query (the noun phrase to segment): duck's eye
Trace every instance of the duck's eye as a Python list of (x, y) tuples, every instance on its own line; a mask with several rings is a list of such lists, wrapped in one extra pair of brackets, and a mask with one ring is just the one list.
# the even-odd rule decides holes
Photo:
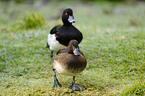
[(67, 13), (64, 14), (67, 15)]

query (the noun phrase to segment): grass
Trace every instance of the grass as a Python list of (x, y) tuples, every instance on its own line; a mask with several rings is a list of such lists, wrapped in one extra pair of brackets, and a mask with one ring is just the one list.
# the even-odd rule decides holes
[(31, 10), (26, 16), (23, 16), (25, 17), (19, 20), (15, 23), (10, 26), (9, 30), (17, 30), (30, 29), (34, 28), (41, 27), (45, 24), (45, 20), (41, 13), (40, 13), (36, 11), (32, 12)]
[[(8, 6), (4, 6), (2, 2), (0, 2), (0, 14), (1, 12), (0, 21), (0, 64), (0, 96), (27, 95), (50, 95), (54, 96), (69, 95), (75, 96), (104, 95), (110, 96), (114, 95), (121, 96), (145, 96), (145, 57), (144, 59), (145, 53), (145, 21), (145, 9), (144, 4), (130, 4), (101, 2), (97, 2), (86, 4), (70, 1), (72, 2), (52, 2), (45, 5), (41, 5), (38, 1), (33, 6), (31, 5), (19, 4), (11, 3), (10, 2)], [(53, 26), (61, 23), (61, 18), (55, 18), (59, 17), (60, 11), (67, 7), (73, 8), (76, 22), (74, 25), (83, 33), (84, 38), (80, 46), (87, 59), (88, 64), (86, 68), (82, 74), (76, 77), (76, 83), (83, 88), (83, 92), (72, 92), (71, 89), (66, 88), (71, 80), (72, 82), (72, 77), (68, 77), (60, 74), (58, 74), (58, 78), (63, 86), (62, 88), (52, 88), (53, 78), (51, 69), (52, 67), (50, 57), (50, 51), (44, 47), (46, 47), (47, 35)], [(26, 18), (30, 16), (26, 15), (31, 8), (32, 11), (36, 10), (40, 13), (40, 17), (44, 16), (44, 22), (47, 22), (41, 26), (26, 28), (29, 23), (24, 25), (24, 27), (17, 30), (17, 26), (11, 26), (13, 25), (17, 25), (17, 22), (26, 16)], [(38, 23), (36, 19), (34, 23)], [(43, 21), (39, 18), (40, 22)], [(39, 3), (39, 7), (37, 7)]]

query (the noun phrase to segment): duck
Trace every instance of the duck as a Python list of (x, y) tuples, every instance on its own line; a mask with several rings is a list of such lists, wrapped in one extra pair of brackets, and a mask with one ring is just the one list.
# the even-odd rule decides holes
[(67, 47), (71, 39), (72, 40), (74, 39), (78, 41), (79, 44), (82, 41), (83, 37), (82, 33), (74, 26), (73, 27), (72, 23), (76, 23), (75, 22), (73, 14), (73, 10), (70, 8), (68, 8), (64, 10), (62, 14), (62, 19), (63, 25), (57, 25), (51, 29), (49, 34), (48, 35), (47, 44), (47, 48), (49, 48), (51, 53), (50, 52), (51, 59), (53, 56), (53, 52), (57, 52), (59, 49)]
[(52, 61), (53, 69), (52, 67), (53, 71), (54, 79), (53, 83), (53, 87), (61, 87), (61, 85), (58, 80), (56, 76), (55, 70), (56, 71), (64, 75), (71, 76), (73, 76), (73, 82), (67, 87), (70, 88), (74, 91), (82, 91), (82, 88), (79, 86), (75, 84), (75, 76), (80, 74), (85, 68), (87, 64), (87, 61), (83, 53), (79, 50), (78, 41), (76, 40), (71, 40), (68, 45), (67, 48), (63, 48), (59, 50), (55, 56), (54, 56)]

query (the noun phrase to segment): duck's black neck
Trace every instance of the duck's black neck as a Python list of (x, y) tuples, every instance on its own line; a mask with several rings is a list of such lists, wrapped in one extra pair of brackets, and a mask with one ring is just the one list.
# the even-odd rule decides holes
[(72, 23), (65, 22), (64, 24), (63, 22), (63, 26), (72, 26)]

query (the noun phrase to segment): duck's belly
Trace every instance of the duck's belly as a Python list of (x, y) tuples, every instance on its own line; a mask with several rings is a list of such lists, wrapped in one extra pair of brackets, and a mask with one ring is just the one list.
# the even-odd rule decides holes
[(56, 69), (57, 72), (60, 73), (65, 74), (63, 75), (74, 76), (80, 74), (82, 71), (81, 67), (80, 69), (78, 68), (73, 69), (69, 68), (63, 64), (61, 64), (58, 62), (54, 60), (53, 64), (53, 68)]
[(48, 34), (48, 44), (50, 48), (50, 50), (56, 51), (56, 53), (59, 49), (67, 47), (59, 43), (56, 39), (56, 38), (55, 34)]

